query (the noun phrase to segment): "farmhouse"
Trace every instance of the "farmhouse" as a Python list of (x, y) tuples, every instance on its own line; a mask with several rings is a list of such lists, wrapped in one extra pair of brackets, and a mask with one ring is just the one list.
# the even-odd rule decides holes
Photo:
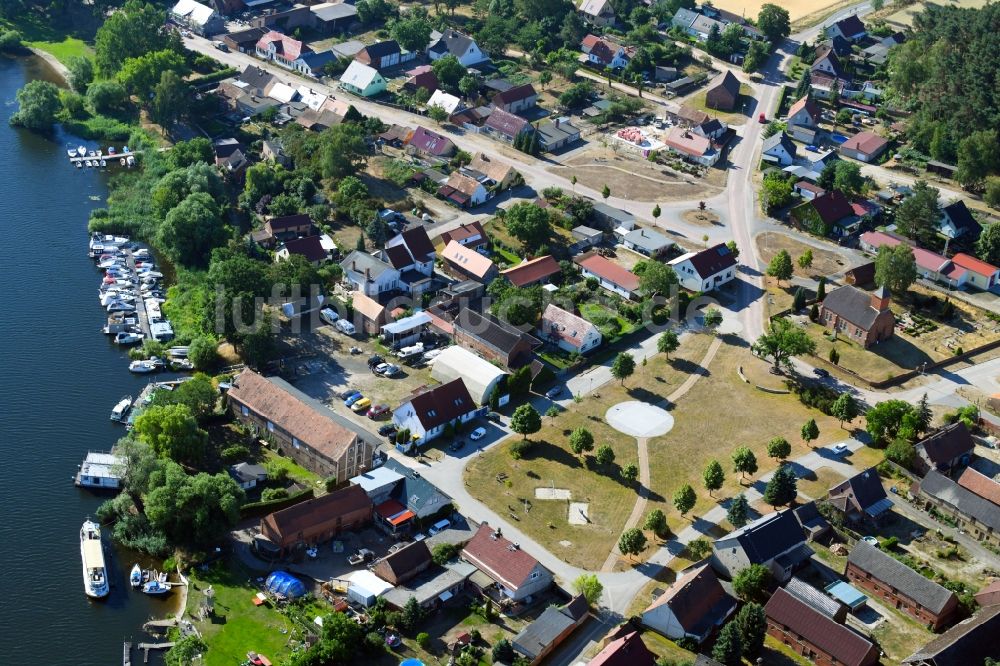
[(997, 633), (1000, 632), (1000, 605), (995, 605), (981, 610), (974, 616), (952, 627), (919, 650), (902, 661), (903, 666), (964, 666), (968, 664), (985, 664), (987, 658), (996, 656)]
[(416, 55), (403, 50), (395, 40), (387, 40), (366, 46), (355, 54), (355, 60), (378, 70), (392, 67), (413, 59)]
[(931, 509), (949, 517), (957, 523), (959, 528), (979, 540), (996, 547), (1000, 546), (1000, 506), (959, 484), (937, 471), (931, 471), (916, 485), (917, 497), (923, 504), (926, 509)]
[(502, 271), (500, 275), (508, 280), (514, 287), (523, 288), (544, 283), (562, 272), (558, 262), (550, 255), (545, 255), (532, 260), (526, 260), (515, 266)]
[(675, 126), (668, 133), (663, 140), (666, 147), (670, 150), (695, 163), (705, 166), (712, 166), (719, 160), (720, 152), (713, 147), (710, 139), (700, 135), (694, 131)]
[(448, 55), (454, 55), (463, 66), (469, 67), (489, 61), (489, 57), (484, 54), (472, 37), (448, 27), (443, 33), (432, 32), (431, 41), (427, 48), (427, 56), (432, 62)]
[(797, 653), (803, 655), (818, 666), (872, 666), (879, 662), (880, 650), (869, 639), (826, 616), (779, 587), (771, 597), (765, 607), (768, 634)]
[(494, 95), (491, 101), (493, 107), (511, 113), (519, 113), (527, 110), (533, 108), (536, 104), (538, 96), (533, 86), (529, 83), (510, 88), (504, 91), (498, 92)]
[(559, 348), (572, 353), (584, 354), (598, 347), (602, 341), (602, 335), (595, 325), (579, 316), (550, 303), (546, 307), (542, 315), (537, 329), (541, 340), (556, 344)]
[(669, 262), (677, 275), (681, 286), (691, 291), (698, 292), (709, 292), (728, 283), (735, 278), (737, 267), (737, 260), (733, 253), (727, 245), (721, 243), (713, 247), (697, 252), (690, 252), (676, 258)]
[(347, 68), (340, 78), (340, 88), (357, 95), (364, 97), (372, 97), (385, 92), (387, 83), (378, 70), (363, 63), (355, 60)]
[(475, 566), (483, 573), (498, 587), (501, 594), (515, 601), (523, 601), (526, 597), (546, 591), (553, 581), (553, 575), (533, 557), (524, 551), (516, 544), (503, 537), (501, 531), (483, 523), (462, 552), (462, 558)]
[(487, 118), (483, 126), (484, 131), (505, 142), (512, 143), (523, 133), (533, 131), (530, 123), (525, 119), (499, 108), (494, 108)]
[(962, 487), (991, 502), (996, 505), (1000, 506), (1000, 483), (971, 467), (967, 467), (958, 479), (958, 484)]
[(431, 553), (424, 541), (415, 541), (388, 555), (375, 563), (372, 570), (378, 577), (395, 586), (403, 584), (412, 579), (432, 565)]
[(470, 278), (483, 283), (491, 282), (497, 276), (498, 272), (494, 262), (470, 247), (461, 244), (455, 240), (450, 240), (442, 252), (441, 257), (451, 271), (459, 276)]
[(656, 655), (647, 648), (639, 633), (626, 624), (620, 629), (618, 633), (611, 636), (601, 651), (588, 662), (586, 666), (656, 666)]
[(726, 111), (731, 111), (735, 109), (739, 97), (740, 85), (739, 81), (728, 68), (721, 77), (706, 93), (706, 105), (708, 108)]
[(476, 221), (471, 222), (464, 223), (455, 229), (443, 232), (440, 237), (446, 246), (452, 241), (474, 250), (488, 245), (488, 238), (480, 222)]
[(267, 515), (260, 522), (260, 534), (282, 553), (286, 553), (293, 548), (316, 545), (344, 532), (356, 530), (371, 522), (372, 502), (359, 486), (349, 486), (328, 494)]
[(959, 421), (944, 427), (917, 443), (913, 469), (920, 475), (925, 475), (933, 470), (947, 474), (957, 467), (967, 465), (974, 450), (974, 442), (968, 429), (963, 422)]
[(844, 574), (852, 584), (866, 591), (881, 602), (907, 614), (934, 630), (947, 626), (958, 606), (958, 599), (954, 593), (929, 579), (876, 547), (863, 541), (858, 541), (850, 552)]
[(845, 518), (852, 523), (864, 522), (877, 525), (882, 519), (891, 513), (893, 503), (886, 494), (877, 471), (872, 467), (831, 488), (828, 494), (829, 504)]
[(543, 152), (554, 152), (579, 140), (582, 132), (566, 118), (557, 118), (538, 124), (537, 129), (539, 146)]
[(455, 151), (455, 145), (449, 138), (418, 125), (405, 142), (409, 151), (433, 157), (442, 158), (451, 156)]
[(740, 570), (752, 564), (761, 564), (769, 568), (778, 582), (783, 582), (789, 579), (794, 571), (811, 558), (813, 552), (805, 543), (803, 532), (791, 509), (766, 515), (714, 542), (713, 546), (712, 565), (719, 574), (731, 578)]
[(481, 314), (469, 308), (461, 308), (453, 323), (455, 343), (477, 353), (490, 361), (498, 363), (503, 367), (510, 369), (518, 368), (530, 362), (533, 350), (541, 345), (541, 341), (489, 314)]
[(850, 285), (845, 285), (830, 292), (820, 304), (819, 322), (867, 348), (872, 345), (892, 337), (895, 323), (894, 316), (889, 306), (891, 300), (888, 291), (883, 287), (869, 293)]
[(642, 624), (673, 640), (687, 638), (702, 643), (717, 629), (723, 625), (736, 608), (736, 600), (726, 593), (709, 563), (705, 562), (691, 568), (642, 612)]
[(279, 378), (266, 378), (248, 369), (235, 376), (227, 395), (228, 402), (236, 419), (247, 425), (261, 437), (273, 442), (285, 454), (304, 467), (320, 475), (342, 482), (370, 468), (377, 443), (366, 432), (361, 433), (347, 420)]

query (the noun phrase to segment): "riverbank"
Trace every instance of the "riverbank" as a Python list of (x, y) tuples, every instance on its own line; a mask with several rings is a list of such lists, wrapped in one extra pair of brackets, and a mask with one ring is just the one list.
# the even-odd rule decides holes
[(45, 62), (61, 80), (64, 87), (69, 87), (69, 72), (68, 67), (64, 64), (54, 55), (38, 47), (30, 46), (24, 47), (30, 52)]

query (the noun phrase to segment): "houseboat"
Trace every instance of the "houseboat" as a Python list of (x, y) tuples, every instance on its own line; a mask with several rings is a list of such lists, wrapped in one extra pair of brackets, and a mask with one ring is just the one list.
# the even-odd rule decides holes
[(123, 466), (123, 459), (111, 453), (90, 451), (79, 468), (74, 481), (76, 486), (93, 490), (107, 490), (116, 491), (120, 489), (121, 483), (120, 471)]
[(102, 598), (108, 596), (109, 588), (100, 527), (97, 523), (88, 519), (84, 522), (80, 532), (82, 567), (85, 592), (90, 598)]
[(111, 412), (110, 419), (117, 422), (123, 422), (126, 420), (128, 412), (131, 408), (133, 400), (132, 395), (129, 395), (120, 400), (115, 406)]

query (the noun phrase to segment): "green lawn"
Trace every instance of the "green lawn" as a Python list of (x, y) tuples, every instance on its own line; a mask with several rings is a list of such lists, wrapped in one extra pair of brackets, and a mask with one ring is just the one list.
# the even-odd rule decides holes
[(187, 607), (188, 613), (196, 617), (206, 586), (211, 585), (215, 593), (214, 616), (208, 620), (198, 623), (198, 628), (209, 648), (204, 661), (205, 666), (228, 666), (243, 662), (249, 649), (267, 656), (274, 663), (278, 663), (290, 654), (293, 646), (302, 640), (302, 632), (290, 619), (269, 605), (254, 606), (252, 600), (257, 591), (250, 574), (233, 565), (218, 563), (209, 570), (192, 575)]
[(580, 303), (579, 307), (581, 316), (597, 326), (606, 339), (616, 338), (631, 333), (636, 329), (636, 325), (610, 309), (598, 303)]
[[(0, 20), (0, 28), (19, 31), (26, 46), (34, 47), (52, 54), (62, 63), (67, 64), (72, 57), (80, 56), (93, 58), (93, 50), (89, 44), (100, 22), (82, 3), (68, 3), (68, 14), (62, 15), (56, 20), (34, 11), (24, 12), (13, 20)], [(60, 26), (72, 26), (71, 30)]]
[(318, 475), (302, 467), (289, 457), (284, 456), (280, 456), (270, 449), (264, 450), (264, 457), (263, 464), (267, 465), (273, 464), (287, 470), (289, 478), (308, 486), (314, 486), (322, 480)]
[(46, 41), (42, 40), (34, 41), (24, 41), (26, 45), (34, 47), (47, 52), (51, 54), (64, 64), (68, 64), (72, 58), (77, 57), (93, 58), (93, 50), (86, 42), (74, 37), (67, 37), (60, 41)]

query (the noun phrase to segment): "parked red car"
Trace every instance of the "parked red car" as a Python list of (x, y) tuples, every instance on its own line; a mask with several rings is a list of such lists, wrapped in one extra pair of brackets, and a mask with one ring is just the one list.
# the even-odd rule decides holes
[(375, 420), (380, 418), (387, 414), (390, 410), (389, 406), (384, 404), (378, 404), (373, 406), (368, 410), (367, 415), (369, 419)]
[(758, 118), (758, 122), (762, 124), (766, 123), (767, 122), (766, 117), (764, 113), (760, 113)]

